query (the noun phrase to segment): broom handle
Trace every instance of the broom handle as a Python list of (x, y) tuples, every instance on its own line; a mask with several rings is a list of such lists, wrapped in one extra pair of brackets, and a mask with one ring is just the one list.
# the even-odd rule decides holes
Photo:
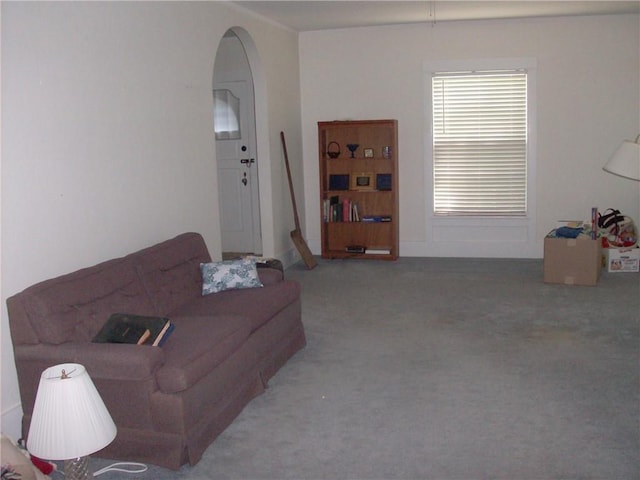
[(280, 133), (282, 145), (284, 153), (285, 162), (288, 180), (289, 187), (292, 200), (294, 216), (295, 226), (297, 231), (300, 231), (300, 228), (298, 216), (294, 191), (288, 158), (284, 132), (281, 131)]

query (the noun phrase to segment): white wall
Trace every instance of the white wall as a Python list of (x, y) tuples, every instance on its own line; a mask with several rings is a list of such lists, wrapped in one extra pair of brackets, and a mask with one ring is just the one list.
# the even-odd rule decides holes
[[(522, 257), (542, 258), (542, 238), (561, 219), (589, 219), (591, 206), (618, 208), (640, 222), (640, 184), (605, 173), (600, 169), (623, 139), (634, 140), (640, 129), (640, 18), (636, 15), (620, 16), (572, 17), (518, 20), (458, 22), (363, 28), (301, 33), (300, 44), (307, 239), (314, 253), (320, 253), (320, 222), (317, 133), (317, 120), (395, 118), (399, 120), (400, 254), (404, 256), (445, 256), (430, 236), (430, 227), (427, 223), (426, 195), (431, 195), (430, 181), (425, 172), (425, 134), (427, 127), (424, 111), (423, 63), (459, 59), (531, 57), (537, 60), (537, 217), (533, 241), (522, 246)], [(493, 256), (505, 246), (498, 243), (490, 245), (471, 237), (450, 253), (456, 256)]]
[(15, 438), (19, 435), (21, 411), (5, 304), (6, 298), (33, 283), (139, 249), (186, 231), (201, 231), (214, 258), (221, 256), (212, 113), (212, 78), (216, 49), (227, 28), (238, 27), (249, 33), (257, 50), (250, 55), (258, 64), (261, 95), (258, 155), (266, 171), (269, 210), (261, 213), (271, 221), (267, 255), (287, 256), (292, 246), (287, 234), (293, 224), (279, 137), (280, 130), (286, 130), (292, 140), (290, 147), (297, 170), (301, 172), (299, 75), (297, 34), (219, 2), (2, 2), (2, 373), (2, 430)]

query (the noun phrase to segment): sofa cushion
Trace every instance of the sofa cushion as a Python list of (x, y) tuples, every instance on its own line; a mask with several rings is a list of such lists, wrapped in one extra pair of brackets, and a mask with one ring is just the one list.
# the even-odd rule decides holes
[(259, 288), (236, 290), (229, 290), (210, 295), (202, 296), (170, 313), (169, 317), (178, 315), (183, 316), (191, 316), (221, 314), (233, 314), (245, 316), (250, 319), (253, 331), (258, 328), (287, 306), (300, 298), (300, 287), (297, 281), (285, 280), (279, 282)]
[(152, 302), (156, 306), (155, 315), (164, 316), (169, 312), (201, 295), (202, 281), (199, 265), (211, 261), (203, 238), (198, 233), (186, 233), (171, 239), (140, 251), (132, 255), (141, 279)]
[(151, 304), (130, 260), (124, 258), (112, 260), (37, 284), (22, 292), (23, 302), (33, 328), (42, 343), (59, 344), (70, 341), (89, 341), (100, 329), (113, 312), (122, 310), (138, 314), (147, 314), (153, 311)]
[(205, 295), (216, 293), (226, 290), (237, 289), (254, 288), (263, 286), (257, 273), (256, 261), (252, 259), (238, 259), (207, 263), (200, 264), (203, 279), (202, 294)]
[[(237, 315), (230, 315), (222, 314), (209, 316), (188, 316), (172, 317), (171, 321), (175, 324), (175, 330), (164, 345), (165, 362), (156, 375), (159, 388), (166, 393), (173, 393), (183, 391), (195, 384), (201, 378), (209, 373), (240, 347), (247, 339), (251, 331), (251, 323), (247, 318)], [(140, 347), (144, 348), (158, 348), (156, 347)]]

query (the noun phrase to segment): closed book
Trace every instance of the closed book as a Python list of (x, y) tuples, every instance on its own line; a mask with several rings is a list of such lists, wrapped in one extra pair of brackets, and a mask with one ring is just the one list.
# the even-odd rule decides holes
[(374, 247), (372, 248), (367, 248), (365, 251), (366, 254), (381, 255), (388, 255), (391, 253), (391, 249)]
[(371, 215), (367, 216), (363, 216), (362, 219), (363, 222), (375, 222), (373, 223), (382, 222), (391, 222), (391, 216), (387, 215)]
[(330, 222), (335, 222), (339, 221), (339, 210), (340, 212), (339, 203), (339, 196), (332, 196), (329, 198), (330, 210)]
[[(136, 344), (157, 346), (171, 325), (170, 319), (164, 317), (146, 316), (118, 313), (111, 315), (98, 334), (93, 338), (92, 342), (99, 343), (136, 343)], [(149, 334), (141, 341), (119, 341), (122, 337), (124, 331), (134, 332), (139, 329), (148, 330)], [(127, 335), (134, 335), (130, 333)]]
[(168, 338), (175, 329), (175, 325), (171, 322), (166, 330), (158, 340), (157, 346), (163, 346), (165, 342), (166, 342)]
[(165, 325), (162, 329), (158, 334), (155, 339), (152, 343), (152, 346), (159, 346), (163, 339), (168, 336), (169, 330), (174, 325), (169, 321), (167, 321)]
[(142, 326), (125, 323), (115, 324), (114, 326), (105, 332), (103, 337), (105, 343), (143, 344), (150, 336), (150, 330)]

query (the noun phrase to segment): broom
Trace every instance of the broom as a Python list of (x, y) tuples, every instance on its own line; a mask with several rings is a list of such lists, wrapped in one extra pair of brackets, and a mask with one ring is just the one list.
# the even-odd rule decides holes
[(292, 240), (308, 269), (312, 269), (317, 266), (317, 263), (307, 244), (302, 235), (300, 227), (295, 198), (287, 151), (284, 132), (280, 132), (281, 140), (283, 149), (290, 192), (292, 200), (295, 225), (295, 230), (291, 231), (290, 234)]

